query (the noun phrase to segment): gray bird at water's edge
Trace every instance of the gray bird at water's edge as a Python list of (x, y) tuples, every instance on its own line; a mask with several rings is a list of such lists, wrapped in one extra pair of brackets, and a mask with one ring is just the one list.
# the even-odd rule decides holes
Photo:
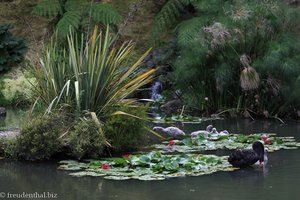
[(185, 137), (185, 133), (180, 129), (176, 127), (170, 126), (172, 127), (162, 128), (164, 127), (155, 126), (157, 127), (153, 127), (153, 129), (154, 131), (167, 134), (172, 137), (178, 139), (183, 138), (184, 135)]
[(241, 150), (241, 149), (236, 150), (229, 156), (228, 161), (229, 163), (235, 167), (239, 167), (241, 168), (250, 166), (254, 164), (258, 164), (262, 166), (264, 166), (266, 165), (268, 160), (267, 156), (267, 152), (262, 143), (258, 141), (257, 141), (253, 143), (252, 148), (253, 149), (245, 149)]
[(204, 137), (208, 137), (208, 136), (211, 132), (213, 128), (213, 126), (212, 125), (208, 125), (206, 129), (207, 130), (203, 130), (195, 131), (191, 133), (191, 137), (194, 138), (198, 136), (199, 135), (203, 135)]

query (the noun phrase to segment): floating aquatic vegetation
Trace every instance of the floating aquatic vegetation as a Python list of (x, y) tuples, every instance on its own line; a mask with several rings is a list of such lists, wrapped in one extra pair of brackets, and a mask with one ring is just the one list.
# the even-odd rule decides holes
[(201, 123), (205, 121), (209, 121), (218, 119), (222, 119), (219, 117), (210, 118), (202, 117), (204, 118), (198, 117), (188, 116), (176, 115), (176, 116), (160, 118), (156, 118), (153, 122), (154, 123), (164, 123), (181, 122), (186, 123), (197, 124)]
[(213, 155), (190, 154), (174, 155), (164, 155), (157, 151), (153, 151), (146, 154), (125, 156), (122, 158), (111, 158), (96, 160), (89, 160), (85, 162), (69, 161), (61, 161), (60, 164), (59, 169), (72, 171), (76, 168), (77, 172), (70, 173), (70, 175), (75, 177), (92, 176), (102, 176), (106, 179), (119, 180), (137, 179), (138, 180), (163, 180), (167, 178), (190, 176), (199, 176), (213, 173), (219, 171), (232, 171), (239, 168), (232, 168), (230, 164), (227, 161), (227, 156), (220, 157)]
[[(87, 160), (83, 162), (79, 162), (74, 160), (70, 160), (60, 161), (60, 165), (57, 169), (72, 171), (71, 176), (76, 177), (90, 176), (97, 177), (101, 176), (106, 179), (117, 180), (125, 180), (134, 179), (147, 181), (150, 180), (162, 180), (169, 178), (188, 176), (199, 176), (213, 173), (219, 171), (232, 171), (238, 169), (231, 166), (227, 160), (228, 156), (221, 156), (197, 154), (185, 154), (188, 152), (195, 152), (205, 150), (250, 148), (255, 141), (260, 140), (265, 144), (269, 152), (275, 151), (281, 149), (295, 149), (300, 147), (300, 143), (296, 142), (295, 137), (278, 137), (274, 134), (260, 133), (262, 134), (253, 134), (249, 135), (237, 134), (222, 135), (216, 134), (211, 134), (207, 137), (200, 135), (195, 138), (186, 138), (182, 140), (177, 140), (165, 141), (161, 144), (154, 145), (155, 148), (159, 150), (148, 153), (136, 155), (127, 154), (120, 158), (108, 158), (96, 160)], [(161, 154), (167, 152), (182, 152), (182, 154), (176, 155), (171, 155)]]
[(261, 140), (265, 145), (269, 152), (271, 152), (282, 149), (297, 149), (300, 145), (300, 143), (296, 142), (295, 137), (277, 137), (276, 134), (271, 134), (262, 133), (258, 134), (245, 135), (241, 134), (233, 134), (225, 135), (211, 134), (207, 137), (200, 135), (195, 138), (186, 138), (182, 140), (172, 140), (173, 145), (169, 145), (171, 141), (165, 141), (161, 144), (152, 145), (157, 149), (159, 149), (163, 152), (180, 152), (184, 153), (189, 152), (196, 152), (208, 150), (227, 149), (238, 149), (251, 148), (253, 143), (258, 140)]

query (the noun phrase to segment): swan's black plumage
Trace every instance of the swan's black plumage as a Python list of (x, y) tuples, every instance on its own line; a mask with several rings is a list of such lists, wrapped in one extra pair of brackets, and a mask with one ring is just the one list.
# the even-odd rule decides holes
[(264, 152), (265, 154), (264, 146), (261, 142), (257, 141), (252, 145), (252, 149), (238, 150), (234, 151), (229, 157), (228, 159), (229, 163), (233, 165), (235, 167), (246, 167), (255, 164), (257, 161), (264, 162)]

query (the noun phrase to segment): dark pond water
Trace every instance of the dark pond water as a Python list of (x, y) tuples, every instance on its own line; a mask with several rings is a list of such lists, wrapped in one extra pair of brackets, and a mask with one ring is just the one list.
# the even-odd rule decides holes
[(10, 108), (6, 109), (7, 114), (5, 118), (0, 118), (0, 131), (12, 130), (19, 129), (28, 112), (27, 110), (19, 109), (15, 109)]
[[(203, 199), (208, 200), (287, 200), (300, 199), (300, 150), (282, 150), (269, 154), (269, 165), (265, 170), (259, 169), (254, 169), (240, 170), (232, 172), (220, 172), (209, 175), (195, 177), (175, 178), (162, 181), (138, 181), (134, 180), (126, 181), (117, 181), (107, 180), (100, 178), (73, 178), (68, 176), (66, 172), (56, 170), (56, 163), (25, 163), (0, 160), (0, 197), (2, 192), (6, 193), (44, 193), (57, 194), (57, 199), (72, 200), (77, 199), (84, 200), (95, 199), (150, 200), (183, 200)], [(261, 132), (274, 132), (280, 135), (294, 136), (300, 141), (300, 124), (290, 123), (283, 125), (276, 121), (255, 121), (253, 122), (245, 120), (222, 120), (213, 122), (213, 124), (220, 129), (226, 129), (232, 132), (248, 133)], [(206, 127), (207, 122), (197, 126), (195, 125), (185, 126), (186, 132)], [(210, 152), (212, 153), (223, 154), (230, 153), (225, 151)]]

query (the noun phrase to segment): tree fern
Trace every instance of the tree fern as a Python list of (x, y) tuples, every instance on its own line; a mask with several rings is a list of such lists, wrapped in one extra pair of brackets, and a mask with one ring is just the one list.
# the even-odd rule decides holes
[[(33, 13), (43, 16), (51, 17), (55, 16), (57, 19), (56, 29), (57, 27), (58, 36), (65, 38), (70, 30), (76, 31), (87, 26), (91, 26), (91, 24), (102, 24), (109, 25), (107, 24), (117, 25), (121, 20), (121, 16), (114, 7), (108, 4), (100, 3), (94, 3), (87, 0), (40, 0), (38, 4), (33, 8)], [(92, 20), (90, 20), (90, 16), (92, 16)]]
[(65, 3), (64, 7), (66, 11), (81, 11), (83, 10), (90, 4), (88, 0), (69, 0)]
[(35, 6), (33, 10), (33, 14), (37, 14), (37, 15), (50, 17), (57, 16), (60, 10), (60, 4), (58, 0), (40, 0), (36, 6)]
[(56, 26), (58, 32), (57, 32), (60, 36), (64, 37), (68, 35), (70, 31), (73, 31), (78, 29), (80, 22), (81, 17), (80, 12), (76, 11), (67, 11), (59, 21)]
[(116, 24), (120, 23), (121, 19), (121, 15), (114, 9), (112, 5), (106, 4), (98, 4), (94, 6), (93, 5), (92, 13), (93, 19), (97, 22), (99, 22), (107, 25), (108, 24)]
[(182, 12), (183, 12), (185, 7), (189, 4), (191, 0), (169, 0), (164, 6), (161, 10), (156, 16), (154, 22), (154, 28), (153, 30), (155, 34), (157, 34), (161, 31), (162, 31), (171, 26), (176, 22), (179, 16), (181, 16)]
[(177, 33), (177, 40), (179, 45), (182, 46), (187, 45), (191, 42), (195, 42), (197, 40), (199, 45), (202, 45), (204, 42), (204, 38), (202, 28), (203, 30), (203, 27), (207, 22), (205, 18), (199, 17), (194, 17), (179, 24), (177, 28), (176, 27)]
[(223, 0), (208, 0), (210, 1), (204, 0), (200, 0), (196, 1), (193, 1), (192, 4), (198, 11), (203, 12), (216, 12), (214, 13), (222, 12), (223, 4), (226, 2)]

